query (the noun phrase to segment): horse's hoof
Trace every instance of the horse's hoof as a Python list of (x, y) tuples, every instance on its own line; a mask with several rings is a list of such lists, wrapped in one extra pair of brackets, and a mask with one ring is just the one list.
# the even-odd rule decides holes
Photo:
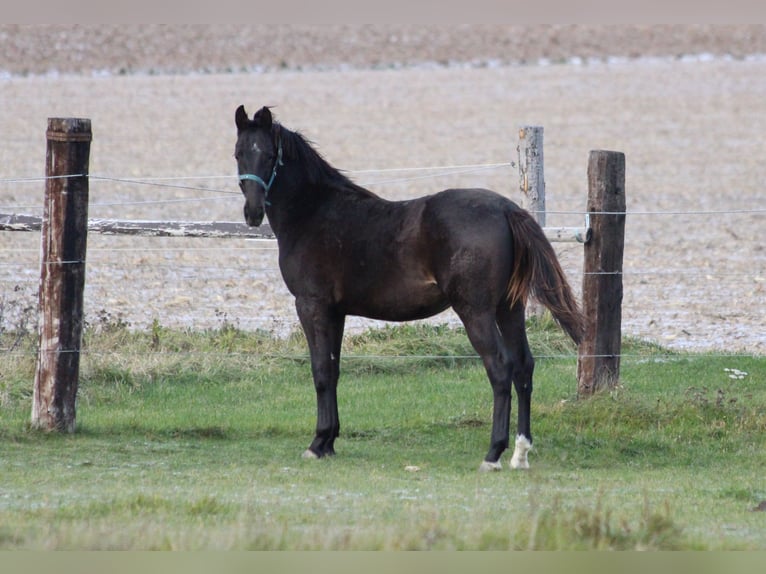
[(302, 454), (302, 458), (308, 460), (315, 460), (319, 459), (319, 456), (311, 450), (307, 448)]
[(529, 464), (527, 460), (519, 461), (512, 459), (510, 462), (510, 468), (516, 470), (526, 470), (530, 468)]
[(527, 454), (532, 448), (532, 443), (527, 438), (520, 434), (516, 439), (514, 452), (510, 462), (510, 467), (513, 469), (517, 469), (524, 470), (529, 469), (529, 464)]
[(499, 461), (495, 462), (492, 462), (484, 460), (481, 464), (479, 468), (479, 472), (492, 472), (499, 471), (503, 468)]

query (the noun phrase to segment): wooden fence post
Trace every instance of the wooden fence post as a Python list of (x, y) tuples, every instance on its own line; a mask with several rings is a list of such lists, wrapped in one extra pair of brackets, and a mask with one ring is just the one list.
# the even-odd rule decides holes
[(623, 261), (626, 202), (625, 189), (625, 158), (624, 153), (598, 150), (590, 152), (588, 168), (589, 193), (587, 206), (592, 234), (590, 241), (584, 247), (583, 287), (582, 292), (585, 321), (585, 334), (579, 349), (577, 376), (578, 376), (578, 395), (591, 395), (600, 390), (616, 386), (619, 380), (621, 344), (621, 310), (623, 294)]
[(39, 429), (72, 433), (75, 429), (75, 411), (79, 372), (80, 350), (83, 322), (83, 293), (84, 289), (87, 230), (89, 152), (92, 136), (90, 119), (49, 118), (47, 134), (45, 202), (41, 236), (41, 273), (39, 293), (39, 347), (34, 386), (32, 412), (32, 426)]
[[(542, 126), (521, 126), (519, 130), (519, 142), (517, 147), (519, 172), (519, 186), (523, 196), (522, 207), (531, 213), (543, 229), (546, 224), (546, 217), (543, 144), (543, 136), (544, 130)], [(534, 317), (541, 318), (546, 310), (543, 305), (534, 300), (530, 300), (527, 306), (526, 313), (527, 317)]]
[(519, 130), (518, 159), (520, 182), (520, 189), (524, 195), (523, 207), (533, 215), (542, 228), (546, 223), (545, 210), (545, 191), (543, 145), (543, 126), (522, 126)]

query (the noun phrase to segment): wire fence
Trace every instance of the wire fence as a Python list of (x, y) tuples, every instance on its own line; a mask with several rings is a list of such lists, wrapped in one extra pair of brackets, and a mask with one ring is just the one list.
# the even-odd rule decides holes
[[(142, 273), (153, 273), (159, 276), (160, 283), (169, 279), (193, 281), (203, 279), (207, 285), (217, 282), (252, 281), (252, 273), (243, 275), (242, 261), (255, 255), (264, 256), (270, 259), (258, 267), (258, 273), (269, 273), (280, 284), (274, 240), (249, 240), (229, 246), (216, 242), (215, 246), (185, 245), (146, 245), (144, 240), (133, 239), (130, 246), (93, 246), (88, 249), (88, 281), (107, 282), (132, 263), (124, 261), (126, 256), (154, 254), (163, 255), (168, 261), (144, 256), (140, 264)], [(90, 174), (88, 179), (96, 184), (120, 184), (129, 186), (158, 188), (205, 194), (200, 196), (180, 198), (163, 197), (132, 201), (128, 199), (97, 201), (90, 204), (91, 208), (137, 205), (145, 206), (241, 199), (241, 192), (214, 185), (190, 185), (184, 182), (236, 182), (237, 175), (205, 175), (170, 177), (124, 177)], [(712, 280), (711, 289), (720, 289), (750, 281), (755, 285), (751, 296), (763, 299), (766, 274), (762, 257), (746, 271), (732, 271), (719, 267), (630, 267), (629, 262), (621, 274), (627, 279), (634, 278), (642, 282), (671, 278), (677, 281)], [(373, 169), (346, 172), (367, 179), (360, 184), (368, 187), (413, 181), (515, 167), (513, 162), (498, 163)], [(30, 257), (38, 253), (38, 248), (3, 245), (0, 263), (0, 293), (13, 289), (21, 300), (25, 291), (28, 300), (39, 280), (39, 266), (29, 265)], [(766, 213), (766, 207), (754, 206), (749, 208), (668, 210), (627, 210), (624, 214), (629, 217), (668, 218), (674, 220), (678, 218), (757, 216)], [(454, 360), (478, 359), (475, 355), (458, 356), (370, 355), (345, 355), (345, 359), (357, 360), (388, 359), (414, 360), (423, 358)], [(281, 320), (295, 328), (297, 320), (291, 315), (287, 319), (282, 312), (267, 314), (261, 311), (259, 317), (265, 326)], [(38, 184), (45, 181), (45, 177), (0, 178), (0, 186)], [(0, 334), (10, 326), (1, 323), (11, 321), (9, 306), (14, 297), (3, 294), (0, 301), (5, 309), (0, 315)], [(0, 205), (0, 213), (16, 213), (26, 210), (41, 211), (41, 204), (33, 205)], [(571, 278), (582, 277), (583, 272), (575, 254), (565, 265), (565, 270)], [(230, 264), (213, 263), (205, 256), (218, 256), (223, 251), (235, 254), (240, 258)], [(546, 210), (546, 215), (569, 215), (583, 218), (587, 215), (584, 210)], [(706, 352), (705, 354), (727, 357), (753, 356), (750, 352)], [(548, 354), (540, 357), (575, 359), (575, 354)], [(632, 360), (647, 360), (646, 355), (622, 354), (622, 358)], [(686, 310), (683, 299), (675, 313), (680, 316), (695, 312)], [(672, 350), (666, 353), (659, 349), (651, 355), (657, 359), (674, 354)], [(275, 290), (282, 298), (289, 299), (286, 289), (276, 286)], [(203, 256), (197, 261), (176, 261), (181, 257), (187, 259), (193, 255)], [(303, 358), (307, 356), (287, 354), (278, 358)], [(122, 310), (129, 322), (129, 310)], [(7, 353), (19, 352), (12, 349), (2, 349)], [(374, 179), (373, 175), (381, 175), (384, 179)], [(225, 309), (227, 305), (225, 301), (218, 306)], [(68, 177), (83, 177), (82, 173)], [(402, 177), (389, 177), (400, 173)], [(220, 352), (223, 357), (231, 353)]]

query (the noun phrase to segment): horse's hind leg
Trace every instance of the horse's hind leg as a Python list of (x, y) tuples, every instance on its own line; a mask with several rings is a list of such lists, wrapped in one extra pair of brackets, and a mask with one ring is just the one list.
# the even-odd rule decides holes
[(507, 351), (512, 355), (512, 377), (518, 400), (518, 411), (517, 434), (514, 452), (510, 462), (512, 468), (524, 469), (529, 468), (527, 453), (532, 447), (532, 440), (530, 420), (531, 398), (533, 387), (533, 381), (534, 361), (528, 343), (525, 326), (525, 314), (523, 305), (518, 304), (511, 308), (503, 305), (498, 309), (497, 320)]
[(511, 401), (511, 360), (496, 323), (494, 312), (479, 312), (468, 310), (464, 312), (455, 308), (463, 322), (472, 345), (482, 359), (493, 391), (493, 424), (489, 451), (480, 467), (481, 471), (500, 470), (500, 456), (508, 448)]
[(340, 427), (337, 403), (337, 384), (339, 376), (340, 354), (345, 318), (333, 312), (331, 308), (317, 301), (308, 299), (296, 299), (296, 308), (309, 346), (312, 372), (317, 398), (317, 420), (315, 436), (310, 446), (303, 454), (303, 458), (317, 458), (335, 454), (334, 442), (338, 435)]

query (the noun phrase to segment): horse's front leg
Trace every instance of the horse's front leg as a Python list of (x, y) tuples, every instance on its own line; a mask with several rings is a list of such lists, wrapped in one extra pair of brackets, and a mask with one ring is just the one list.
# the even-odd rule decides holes
[(335, 454), (334, 443), (339, 433), (340, 427), (337, 403), (337, 385), (339, 374), (340, 356), (345, 317), (334, 312), (331, 306), (314, 299), (298, 298), (295, 303), (298, 315), (309, 346), (311, 365), (317, 400), (317, 420), (315, 436), (310, 446), (303, 454), (303, 458), (318, 458)]

